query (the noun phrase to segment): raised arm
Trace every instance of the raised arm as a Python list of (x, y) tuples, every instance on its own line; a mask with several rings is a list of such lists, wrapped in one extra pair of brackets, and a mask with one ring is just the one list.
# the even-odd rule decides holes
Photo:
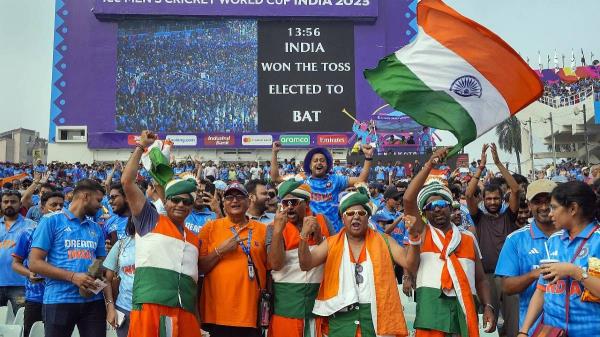
[(26, 189), (22, 195), (21, 200), (21, 205), (27, 209), (28, 209), (33, 206), (32, 199), (32, 197), (37, 187), (41, 185), (42, 174), (38, 172), (34, 172), (34, 177), (33, 181), (30, 186)]
[(145, 130), (142, 133), (139, 143), (135, 148), (128, 161), (124, 169), (121, 178), (121, 182), (133, 217), (138, 217), (141, 213), (146, 202), (146, 198), (144, 194), (140, 189), (136, 183), (136, 180), (139, 163), (146, 147), (152, 144), (156, 140), (156, 136), (152, 132)]
[(367, 144), (362, 146), (362, 150), (365, 156), (365, 160), (363, 165), (363, 169), (358, 177), (348, 177), (348, 186), (353, 186), (357, 183), (362, 182), (367, 182), (369, 175), (375, 150), (372, 146)]
[(417, 204), (417, 197), (419, 192), (425, 183), (433, 167), (447, 156), (448, 150), (447, 148), (440, 148), (435, 151), (431, 157), (423, 166), (419, 172), (410, 183), (405, 192), (403, 198), (403, 202), (405, 214), (410, 215), (416, 218), (415, 226), (419, 233), (422, 231), (424, 225), (420, 215), (420, 211)]
[(268, 228), (273, 230), (271, 242), (268, 253), (268, 264), (272, 270), (280, 270), (284, 266), (285, 258), (285, 248), (283, 236), (283, 231), (286, 225), (286, 215), (278, 206), (276, 215), (273, 222)]
[(512, 212), (516, 214), (518, 212), (519, 204), (519, 200), (520, 186), (508, 170), (501, 162), (498, 155), (497, 151), (496, 144), (492, 143), (491, 148), (492, 156), (495, 164), (499, 170), (506, 181), (509, 188), (510, 188), (511, 192), (509, 199), (509, 207)]
[(107, 192), (110, 191), (110, 187), (112, 184), (112, 180), (116, 169), (121, 167), (121, 165), (120, 161), (116, 160), (110, 173), (107, 177), (104, 183), (105, 189)]
[(471, 216), (475, 216), (478, 212), (478, 203), (477, 199), (475, 195), (482, 173), (485, 168), (487, 157), (486, 152), (488, 148), (488, 144), (484, 144), (482, 148), (481, 159), (480, 164), (472, 178), (469, 182), (465, 195), (468, 209)]
[(282, 182), (282, 179), (279, 174), (278, 157), (278, 153), (281, 149), (281, 143), (278, 141), (274, 141), (272, 147), (271, 167), (270, 171), (271, 181), (276, 184)]
[(300, 269), (304, 271), (308, 271), (315, 267), (319, 266), (325, 262), (327, 257), (328, 247), (327, 240), (323, 240), (318, 246), (311, 251), (309, 248), (308, 239), (313, 231), (314, 229), (311, 223), (306, 217), (304, 221), (300, 236), (300, 241), (298, 249), (298, 253), (299, 259)]

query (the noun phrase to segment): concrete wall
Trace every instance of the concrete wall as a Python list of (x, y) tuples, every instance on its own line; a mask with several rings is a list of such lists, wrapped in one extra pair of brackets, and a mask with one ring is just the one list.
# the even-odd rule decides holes
[(11, 139), (0, 139), (0, 162), (14, 162), (14, 141)]

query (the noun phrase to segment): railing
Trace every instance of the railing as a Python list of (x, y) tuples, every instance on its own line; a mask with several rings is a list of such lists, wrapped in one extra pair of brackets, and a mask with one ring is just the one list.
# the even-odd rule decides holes
[(594, 86), (592, 85), (586, 89), (567, 97), (560, 96), (552, 97), (547, 96), (543, 96), (537, 100), (541, 103), (554, 108), (558, 108), (563, 107), (575, 105), (582, 102), (590, 96), (594, 94)]

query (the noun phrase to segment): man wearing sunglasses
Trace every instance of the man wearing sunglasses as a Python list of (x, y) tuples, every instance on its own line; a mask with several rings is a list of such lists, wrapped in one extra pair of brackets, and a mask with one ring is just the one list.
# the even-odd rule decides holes
[(310, 223), (312, 228), (307, 240), (310, 247), (315, 247), (325, 238), (329, 237), (333, 230), (323, 215), (312, 213), (308, 205), (310, 198), (310, 187), (302, 182), (292, 179), (284, 182), (279, 186), (280, 207), (273, 223), (267, 227), (267, 242), (268, 260), (274, 283), (274, 311), (269, 328), (269, 337), (276, 337), (282, 336), (291, 337), (309, 337), (317, 335), (315, 318), (312, 312), (315, 300), (322, 278), (322, 267), (318, 267), (308, 271), (302, 271), (299, 264), (297, 251), (304, 222)]
[(438, 177), (427, 180), (432, 168), (443, 160), (447, 154), (448, 149), (437, 149), (410, 184), (404, 195), (405, 219), (407, 226), (413, 229), (407, 237), (409, 245), (420, 251), (417, 259), (409, 261), (409, 271), (416, 275), (416, 290), (417, 314), (414, 324), (417, 337), (440, 337), (450, 335), (479, 336), (478, 312), (474, 298), (477, 294), (480, 303), (484, 305), (483, 316), (485, 332), (495, 331), (495, 319), (494, 308), (490, 303), (491, 299), (488, 281), (485, 276), (476, 239), (472, 233), (461, 230), (451, 222), (452, 193)]
[[(306, 182), (311, 188), (311, 198), (310, 207), (313, 212), (319, 214), (323, 214), (332, 224), (337, 233), (343, 226), (337, 207), (339, 195), (346, 187), (353, 186), (357, 183), (362, 182), (366, 182), (368, 178), (374, 154), (374, 148), (369, 145), (363, 145), (362, 150), (365, 156), (364, 168), (358, 177), (349, 177), (341, 175), (329, 174), (333, 167), (333, 159), (330, 152), (325, 148), (318, 147), (310, 150), (305, 157), (303, 164), (304, 173), (306, 174)], [(274, 183), (279, 183), (283, 180), (278, 171), (277, 155), (281, 148), (281, 142), (274, 142), (272, 147), (271, 170), (271, 178)]]
[(165, 185), (166, 215), (160, 215), (136, 184), (138, 165), (144, 152), (156, 141), (156, 136), (148, 131), (144, 131), (123, 172), (121, 182), (132, 214), (136, 235), (136, 269), (133, 288), (133, 309), (130, 315), (129, 337), (155, 337), (172, 334), (178, 330), (180, 337), (200, 337), (200, 326), (196, 318), (197, 312), (197, 299), (198, 261), (200, 246), (198, 237), (185, 227), (185, 219), (190, 213), (194, 201), (192, 193), (196, 191), (196, 179), (173, 179)]
[(257, 327), (258, 303), (262, 289), (266, 289), (266, 274), (267, 256), (265, 244), (266, 240), (266, 226), (262, 223), (248, 218), (247, 214), (250, 204), (248, 191), (240, 183), (232, 183), (224, 190), (224, 208), (226, 217), (209, 222), (200, 230), (199, 237), (202, 242), (199, 264), (201, 273), (205, 274), (200, 301), (203, 323), (202, 327), (213, 336), (226, 337), (235, 337), (240, 336), (257, 337), (261, 335), (261, 330)]
[(130, 217), (131, 213), (123, 187), (121, 183), (114, 183), (110, 186), (108, 199), (113, 212), (110, 218), (106, 222), (105, 226), (107, 235), (108, 234), (111, 245), (115, 245), (116, 241), (126, 237), (126, 227)]
[(366, 189), (360, 186), (357, 192), (351, 192), (342, 197), (339, 207), (344, 227), (338, 234), (328, 238), (315, 248), (309, 249), (308, 238), (313, 229), (309, 223), (305, 222), (301, 231), (298, 251), (300, 267), (305, 272), (324, 264), (323, 278), (313, 311), (317, 315), (327, 317), (329, 324), (329, 337), (391, 335), (407, 336), (408, 334), (393, 269), (394, 263), (406, 268), (418, 256), (418, 249), (412, 246), (406, 249), (402, 247), (386, 234), (382, 234), (369, 227), (368, 220), (372, 212), (370, 201)]

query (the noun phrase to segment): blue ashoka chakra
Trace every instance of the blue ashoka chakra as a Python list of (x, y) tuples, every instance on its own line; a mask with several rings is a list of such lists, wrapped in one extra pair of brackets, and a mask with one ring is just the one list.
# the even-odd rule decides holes
[(470, 75), (466, 75), (455, 79), (451, 86), (450, 90), (458, 95), (463, 97), (467, 97), (476, 96), (480, 98), (482, 94), (482, 87), (480, 81), (475, 77)]

